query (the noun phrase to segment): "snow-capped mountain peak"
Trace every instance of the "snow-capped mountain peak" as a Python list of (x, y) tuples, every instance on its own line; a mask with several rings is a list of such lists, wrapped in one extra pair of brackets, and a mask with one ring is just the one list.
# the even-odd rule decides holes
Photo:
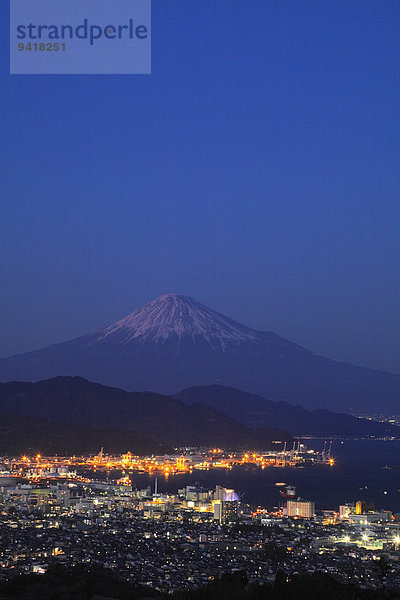
[(202, 337), (213, 347), (219, 347), (223, 349), (227, 344), (254, 341), (259, 337), (257, 332), (226, 317), (204, 306), (189, 296), (169, 293), (153, 300), (124, 318), (99, 332), (99, 340), (112, 336), (118, 338), (119, 342), (125, 344), (135, 340), (161, 342), (171, 337), (180, 339), (186, 336), (190, 336), (194, 339), (198, 336)]

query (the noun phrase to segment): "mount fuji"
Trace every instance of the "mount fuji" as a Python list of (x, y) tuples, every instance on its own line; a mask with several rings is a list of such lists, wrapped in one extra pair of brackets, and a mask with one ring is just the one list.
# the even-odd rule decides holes
[(263, 396), (273, 401), (284, 401), (311, 409), (324, 408), (345, 412), (365, 413), (375, 411), (391, 413), (400, 411), (400, 376), (327, 359), (286, 340), (274, 333), (254, 330), (210, 309), (188, 296), (167, 294), (156, 299), (119, 321), (94, 333), (63, 343), (0, 360), (0, 381), (20, 380), (37, 381), (61, 375), (78, 376), (107, 385), (138, 391), (149, 390), (164, 394), (172, 394), (186, 387), (218, 384), (236, 388)]

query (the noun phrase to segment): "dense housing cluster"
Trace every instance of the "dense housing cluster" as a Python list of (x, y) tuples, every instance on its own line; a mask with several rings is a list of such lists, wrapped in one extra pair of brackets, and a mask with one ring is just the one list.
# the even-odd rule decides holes
[[(190, 484), (171, 494), (160, 494), (156, 488), (136, 489), (127, 477), (112, 481), (86, 477), (72, 477), (68, 471), (53, 477), (37, 477), (30, 480), (3, 477), (1, 481), (0, 548), (1, 579), (7, 580), (20, 573), (44, 573), (55, 563), (69, 568), (80, 563), (112, 569), (127, 581), (143, 584), (162, 591), (195, 587), (214, 580), (222, 572), (245, 571), (251, 582), (269, 582), (274, 580), (279, 569), (291, 574), (325, 571), (343, 582), (352, 581), (368, 588), (378, 588), (384, 576), (387, 587), (400, 585), (400, 525), (389, 511), (377, 513), (360, 503), (352, 505), (345, 504), (337, 511), (323, 511), (316, 515), (314, 502), (288, 496), (278, 511), (242, 504), (236, 492), (218, 484), (213, 490)], [(383, 557), (388, 566), (383, 575), (379, 566)]]

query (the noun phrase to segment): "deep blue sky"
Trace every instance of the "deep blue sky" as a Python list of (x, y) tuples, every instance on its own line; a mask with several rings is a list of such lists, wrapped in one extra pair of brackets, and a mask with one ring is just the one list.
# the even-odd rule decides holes
[(0, 356), (4, 356), (72, 338), (111, 323), (152, 298), (167, 292), (185, 293), (222, 312), (256, 328), (272, 330), (319, 353), (338, 359), (399, 372), (400, 310), (399, 95), (399, 48), (400, 6), (397, 1), (305, 0), (153, 0), (153, 74), (148, 76), (9, 76), (8, 71), (8, 15), (5, 1), (1, 6), (1, 205), (1, 311)]

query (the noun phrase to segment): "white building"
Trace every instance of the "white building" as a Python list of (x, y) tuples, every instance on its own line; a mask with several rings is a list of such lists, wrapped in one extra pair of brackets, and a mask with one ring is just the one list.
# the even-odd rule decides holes
[(287, 500), (287, 516), (290, 517), (313, 518), (315, 515), (315, 503), (310, 501), (298, 500)]

